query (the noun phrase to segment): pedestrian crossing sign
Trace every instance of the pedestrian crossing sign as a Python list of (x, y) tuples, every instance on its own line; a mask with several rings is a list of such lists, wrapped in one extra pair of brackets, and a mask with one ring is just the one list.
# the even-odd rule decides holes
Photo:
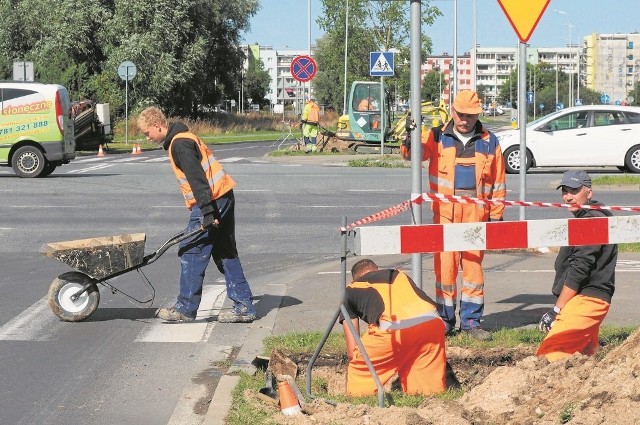
[(370, 76), (394, 76), (394, 52), (370, 52)]

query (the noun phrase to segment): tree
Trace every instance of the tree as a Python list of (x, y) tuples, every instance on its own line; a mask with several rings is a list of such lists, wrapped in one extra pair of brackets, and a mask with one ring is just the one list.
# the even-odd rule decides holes
[(62, 84), (69, 89), (72, 99), (87, 98), (110, 103), (114, 112), (119, 115), (124, 112), (124, 83), (117, 74), (118, 65), (125, 60), (135, 62), (138, 71), (136, 77), (130, 82), (129, 102), (134, 109), (153, 103), (161, 107), (170, 115), (182, 115), (196, 118), (204, 107), (216, 105), (223, 98), (231, 96), (240, 89), (243, 54), (239, 46), (241, 32), (248, 28), (250, 17), (257, 12), (258, 0), (203, 0), (196, 2), (185, 0), (156, 0), (150, 10), (147, 0), (58, 0), (53, 7), (49, 0), (0, 0), (0, 11), (4, 19), (0, 34), (0, 65), (3, 78), (10, 77), (13, 60), (33, 61), (38, 81)]
[(265, 97), (269, 89), (271, 78), (268, 72), (264, 67), (264, 64), (261, 59), (249, 61), (249, 66), (244, 76), (245, 96), (246, 98), (251, 99), (251, 102), (263, 106), (268, 104), (270, 102)]
[[(408, 62), (410, 21), (409, 10), (409, 2), (389, 0), (381, 0), (373, 2), (366, 0), (349, 0), (347, 85), (356, 80), (370, 80), (369, 71), (369, 53), (373, 51), (389, 51), (393, 49), (397, 52), (395, 62), (402, 64)], [(321, 28), (325, 30), (325, 36), (317, 43), (316, 58), (318, 62), (318, 74), (314, 80), (316, 92), (323, 103), (330, 103), (339, 111), (343, 105), (344, 69), (344, 57), (346, 0), (322, 0), (323, 11), (318, 21)], [(438, 8), (429, 6), (429, 1), (422, 1), (422, 25), (431, 25), (436, 17), (442, 15)], [(402, 82), (395, 77), (387, 79), (389, 87), (396, 87), (408, 98), (408, 69), (403, 69), (399, 72)], [(431, 51), (431, 40), (423, 34), (422, 45), (423, 57)]]
[(425, 101), (432, 101), (434, 102), (440, 100), (441, 94), (441, 88), (442, 74), (437, 71), (430, 71), (425, 74), (424, 79), (422, 85), (421, 98)]

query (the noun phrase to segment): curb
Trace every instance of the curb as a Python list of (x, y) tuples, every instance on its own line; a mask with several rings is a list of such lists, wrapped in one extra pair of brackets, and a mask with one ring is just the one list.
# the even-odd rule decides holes
[(224, 425), (224, 420), (228, 414), (232, 403), (232, 397), (231, 393), (240, 380), (240, 371), (253, 376), (257, 369), (252, 363), (255, 357), (262, 354), (264, 339), (272, 333), (280, 306), (286, 291), (286, 284), (268, 284), (264, 292), (271, 296), (266, 303), (261, 302), (257, 315), (261, 318), (253, 323), (233, 363), (226, 373), (220, 380), (213, 395), (202, 425)]

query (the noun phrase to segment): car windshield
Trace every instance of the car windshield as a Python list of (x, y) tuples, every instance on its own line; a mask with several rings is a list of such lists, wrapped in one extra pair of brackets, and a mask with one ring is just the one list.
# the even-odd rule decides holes
[(537, 124), (541, 121), (555, 116), (563, 112), (563, 110), (558, 110), (560, 111), (555, 111), (549, 114), (548, 114), (536, 119), (537, 120), (532, 121), (527, 124), (527, 127), (531, 127)]

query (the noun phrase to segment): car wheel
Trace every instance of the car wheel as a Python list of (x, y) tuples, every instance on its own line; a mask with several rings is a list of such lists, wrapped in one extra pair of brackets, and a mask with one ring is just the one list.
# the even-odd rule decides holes
[(628, 151), (625, 157), (625, 165), (628, 170), (633, 173), (640, 173), (640, 145), (635, 145)]
[[(510, 147), (506, 149), (503, 155), (505, 163), (505, 169), (507, 173), (512, 174), (518, 174), (520, 171), (520, 150), (519, 146), (515, 145)], [(526, 157), (527, 171), (531, 166), (532, 162), (532, 158), (531, 153), (527, 151)]]
[(23, 146), (16, 150), (12, 157), (12, 166), (14, 171), (18, 176), (28, 178), (36, 177), (40, 175), (45, 167), (46, 161), (42, 152), (36, 146)]

